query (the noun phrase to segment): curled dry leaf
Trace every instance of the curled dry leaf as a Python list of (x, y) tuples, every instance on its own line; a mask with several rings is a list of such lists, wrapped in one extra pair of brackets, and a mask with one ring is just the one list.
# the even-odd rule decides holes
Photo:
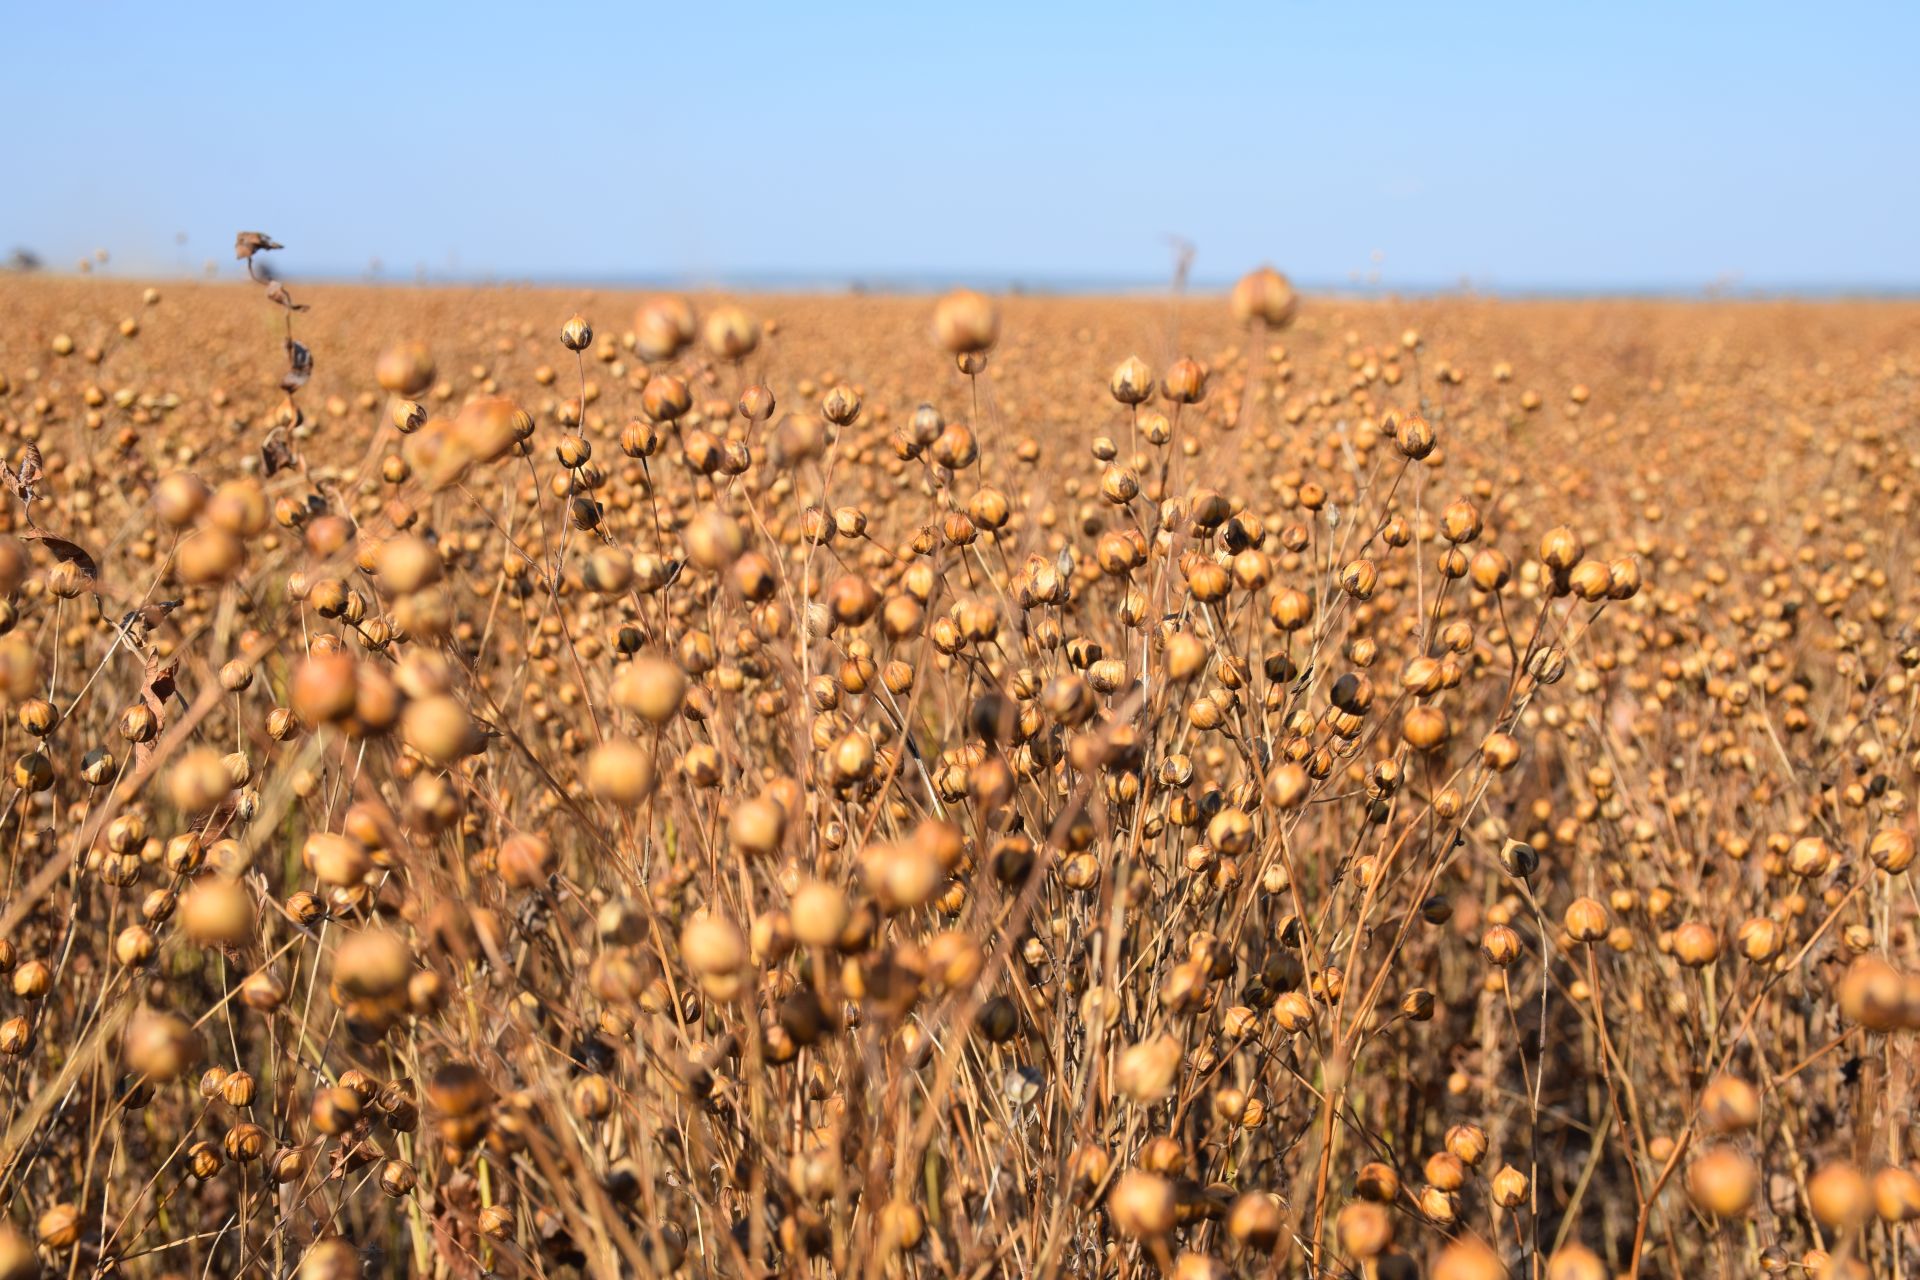
[(21, 531), (15, 535), (22, 539), (41, 543), (59, 560), (76, 565), (85, 576), (91, 579), (98, 579), (99, 567), (93, 556), (78, 544), (69, 539), (44, 530), (35, 528)]
[(310, 310), (310, 305), (297, 303), (292, 298), (283, 281), (273, 280), (267, 285), (266, 294), (267, 299), (291, 311), (302, 312)]
[(235, 246), (235, 259), (240, 260), (248, 260), (260, 252), (280, 249), (284, 246), (264, 234), (256, 231), (242, 231), (237, 234)]
[(287, 373), (282, 377), (280, 385), (283, 390), (291, 393), (306, 385), (311, 376), (313, 364), (311, 352), (304, 344), (290, 338), (286, 342), (289, 365)]

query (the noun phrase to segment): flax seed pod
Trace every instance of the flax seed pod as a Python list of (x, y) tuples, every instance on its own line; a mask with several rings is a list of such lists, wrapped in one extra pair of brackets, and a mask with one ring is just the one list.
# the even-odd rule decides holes
[(1258, 322), (1270, 329), (1283, 329), (1292, 321), (1297, 304), (1296, 295), (1287, 277), (1269, 266), (1263, 266), (1238, 279), (1230, 295), (1230, 307), (1235, 318), (1244, 325)]
[(1503, 1280), (1507, 1273), (1497, 1254), (1483, 1242), (1473, 1237), (1461, 1237), (1446, 1245), (1435, 1258), (1428, 1280)]
[(1757, 1175), (1751, 1162), (1731, 1146), (1714, 1146), (1697, 1156), (1687, 1169), (1686, 1185), (1689, 1196), (1702, 1211), (1724, 1218), (1735, 1218), (1744, 1213), (1753, 1201)]
[(1751, 1129), (1759, 1122), (1761, 1105), (1759, 1095), (1751, 1084), (1735, 1076), (1723, 1075), (1711, 1080), (1701, 1094), (1699, 1108), (1702, 1125), (1710, 1131), (1719, 1134), (1733, 1134)]
[(609, 738), (594, 748), (587, 760), (587, 784), (592, 794), (625, 808), (637, 807), (653, 793), (657, 779), (652, 753), (642, 744), (627, 738)]
[(1877, 868), (1889, 875), (1898, 875), (1906, 871), (1914, 859), (1915, 843), (1911, 834), (1903, 828), (1887, 827), (1876, 833), (1869, 845), (1869, 858)]
[(1580, 1244), (1569, 1243), (1556, 1250), (1548, 1261), (1545, 1280), (1610, 1280), (1611, 1273), (1599, 1256)]
[(1577, 899), (1567, 908), (1563, 922), (1568, 934), (1574, 941), (1589, 944), (1601, 941), (1606, 937), (1610, 924), (1606, 908), (1596, 900), (1589, 897), (1582, 897)]
[(1376, 1258), (1392, 1244), (1394, 1232), (1392, 1216), (1384, 1206), (1369, 1200), (1357, 1200), (1343, 1207), (1336, 1219), (1336, 1229), (1343, 1252), (1356, 1259), (1367, 1260)]
[(1807, 1185), (1809, 1203), (1815, 1217), (1825, 1226), (1836, 1229), (1851, 1229), (1863, 1223), (1874, 1211), (1873, 1197), (1867, 1180), (1857, 1167), (1846, 1161), (1832, 1161), (1818, 1168)]
[(991, 348), (998, 340), (1000, 323), (997, 310), (989, 300), (977, 292), (963, 289), (944, 295), (936, 305), (933, 320), (934, 336), (941, 347), (951, 354), (959, 356), (982, 352)]
[(1526, 1175), (1511, 1165), (1506, 1165), (1496, 1174), (1491, 1183), (1491, 1190), (1495, 1202), (1505, 1209), (1516, 1209), (1527, 1202), (1531, 1186)]
[(1154, 380), (1151, 367), (1137, 357), (1129, 357), (1116, 366), (1109, 380), (1109, 392), (1118, 403), (1132, 407), (1144, 403), (1152, 397)]
[(708, 349), (715, 357), (732, 362), (743, 360), (758, 347), (762, 331), (760, 323), (741, 308), (734, 306), (723, 306), (710, 313), (704, 325), (703, 334)]
[(376, 379), (381, 387), (393, 395), (410, 399), (418, 396), (432, 385), (435, 373), (435, 362), (424, 344), (410, 341), (393, 344), (384, 350), (376, 363)]
[(1175, 1226), (1177, 1205), (1173, 1184), (1156, 1174), (1136, 1169), (1122, 1174), (1108, 1194), (1107, 1207), (1115, 1227), (1124, 1235), (1132, 1239), (1155, 1240), (1168, 1234)]
[(1448, 717), (1444, 711), (1435, 706), (1420, 706), (1408, 711), (1402, 722), (1402, 737), (1409, 745), (1422, 752), (1433, 752), (1445, 747), (1451, 732)]

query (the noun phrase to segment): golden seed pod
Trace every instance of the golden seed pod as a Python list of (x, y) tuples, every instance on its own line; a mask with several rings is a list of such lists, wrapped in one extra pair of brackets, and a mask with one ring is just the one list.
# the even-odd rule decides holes
[[(462, 407), (448, 429), (444, 441), (453, 451), (442, 457), (408, 456), (408, 461), (424, 475), (434, 477), (438, 488), (453, 483), (470, 464), (486, 465), (505, 457), (533, 432), (533, 419), (512, 400), (504, 397), (490, 396), (472, 400)], [(410, 448), (433, 428), (430, 422), (422, 431), (409, 438)]]
[(1842, 1016), (1872, 1031), (1889, 1031), (1901, 1027), (1906, 1017), (1906, 985), (1901, 973), (1876, 955), (1866, 954), (1854, 959), (1839, 981), (1836, 993)]
[(654, 726), (664, 726), (680, 712), (687, 687), (687, 674), (681, 666), (666, 659), (650, 655), (638, 655), (616, 676), (611, 694), (616, 705), (639, 716)]
[(1495, 548), (1485, 547), (1475, 553), (1469, 563), (1468, 577), (1476, 589), (1489, 593), (1499, 591), (1511, 580), (1511, 562), (1507, 556)]
[(863, 399), (855, 389), (844, 383), (835, 385), (821, 400), (821, 414), (837, 426), (848, 426), (860, 415)]
[(1434, 1260), (1428, 1280), (1506, 1280), (1507, 1271), (1496, 1253), (1486, 1244), (1475, 1237), (1463, 1237), (1454, 1240), (1443, 1248)]
[(429, 541), (415, 534), (404, 533), (379, 544), (375, 559), (377, 577), (382, 584), (395, 592), (403, 595), (417, 592), (439, 581), (443, 575), (443, 563), (439, 553)]
[(1423, 1171), (1430, 1185), (1444, 1192), (1451, 1193), (1459, 1191), (1466, 1181), (1466, 1165), (1450, 1152), (1434, 1152), (1423, 1165)]
[(272, 1012), (283, 1004), (289, 992), (285, 981), (275, 970), (261, 970), (249, 975), (241, 984), (240, 999), (247, 1006), (261, 1012)]
[(1161, 1100), (1171, 1092), (1180, 1068), (1183, 1055), (1179, 1042), (1170, 1036), (1162, 1035), (1133, 1045), (1122, 1052), (1116, 1062), (1114, 1080), (1119, 1091), (1137, 1104), (1148, 1106)]
[(199, 1034), (186, 1019), (177, 1014), (142, 1008), (130, 1019), (122, 1040), (122, 1052), (127, 1070), (156, 1084), (166, 1083), (180, 1078), (202, 1059), (203, 1045)]
[(1528, 1201), (1530, 1190), (1530, 1181), (1526, 1175), (1511, 1165), (1505, 1165), (1495, 1174), (1491, 1182), (1491, 1190), (1494, 1201), (1503, 1208), (1511, 1210), (1517, 1208)]
[(252, 894), (241, 882), (210, 874), (197, 880), (190, 885), (180, 901), (180, 925), (187, 937), (198, 945), (206, 947), (240, 947), (253, 939), (256, 927), (256, 912)]
[(404, 988), (414, 969), (414, 958), (411, 946), (398, 934), (386, 928), (366, 928), (347, 934), (335, 948), (331, 975), (334, 985), (349, 996), (373, 1000), (390, 995)]
[(1757, 963), (1769, 963), (1779, 956), (1785, 945), (1785, 934), (1780, 924), (1771, 918), (1763, 917), (1753, 917), (1743, 922), (1737, 931), (1736, 942), (1741, 954), (1751, 961)]
[(401, 736), (406, 745), (434, 765), (444, 767), (484, 749), (485, 738), (479, 726), (458, 699), (449, 694), (438, 694), (409, 702), (400, 716)]
[(1554, 573), (1561, 574), (1569, 573), (1580, 560), (1584, 552), (1584, 544), (1569, 526), (1562, 525), (1556, 527), (1543, 536), (1539, 550), (1540, 558)]
[(383, 351), (376, 363), (376, 379), (381, 387), (392, 395), (409, 398), (416, 397), (431, 386), (435, 372), (434, 360), (424, 344), (416, 341), (396, 343)]
[(1758, 1175), (1751, 1161), (1734, 1147), (1721, 1145), (1712, 1147), (1696, 1157), (1688, 1168), (1686, 1178), (1687, 1191), (1694, 1204), (1704, 1212), (1725, 1218), (1733, 1218), (1742, 1215), (1752, 1203)]
[(626, 808), (637, 807), (652, 794), (658, 781), (653, 754), (646, 746), (627, 738), (610, 738), (594, 748), (587, 760), (587, 786), (592, 794)]
[(652, 362), (670, 361), (694, 338), (697, 328), (694, 309), (683, 297), (663, 296), (650, 299), (641, 306), (636, 315), (635, 326), (635, 349), (643, 359)]
[(340, 833), (314, 832), (309, 834), (302, 848), (302, 863), (324, 886), (349, 887), (359, 884), (375, 867), (370, 851), (359, 841)]
[(526, 833), (516, 833), (503, 841), (496, 855), (495, 864), (503, 882), (512, 888), (529, 889), (546, 887), (557, 857), (551, 843), (543, 836)]
[[(1233, 1274), (1224, 1262), (1211, 1256), (1185, 1250), (1176, 1258), (1172, 1272), (1172, 1280), (1232, 1280)], [(1218, 1207), (1209, 1201), (1200, 1206), (1194, 1206), (1195, 1211), (1203, 1209), (1210, 1213)], [(1189, 1211), (1189, 1205), (1181, 1204), (1181, 1211), (1183, 1215)]]
[(1484, 932), (1481, 943), (1481, 952), (1488, 962), (1498, 968), (1506, 968), (1517, 960), (1521, 951), (1521, 942), (1518, 934), (1508, 925), (1496, 924)]
[(1287, 277), (1269, 266), (1264, 265), (1238, 279), (1230, 295), (1230, 307), (1233, 315), (1241, 324), (1251, 324), (1258, 321), (1270, 329), (1281, 329), (1291, 323), (1297, 307), (1297, 297)]
[(83, 1220), (79, 1207), (63, 1202), (54, 1205), (43, 1212), (36, 1222), (36, 1233), (41, 1247), (55, 1253), (65, 1253), (80, 1242)]
[(766, 795), (750, 797), (734, 809), (728, 820), (728, 835), (733, 847), (748, 856), (769, 857), (778, 851), (785, 836), (787, 810), (778, 800)]
[(1606, 937), (1610, 927), (1609, 915), (1604, 905), (1589, 896), (1576, 899), (1566, 910), (1563, 921), (1567, 933), (1576, 942), (1589, 944), (1601, 941)]
[(757, 423), (764, 422), (771, 418), (778, 404), (771, 389), (762, 383), (756, 383), (742, 391), (737, 407), (739, 413), (750, 421)]
[(712, 571), (724, 570), (740, 557), (746, 546), (746, 536), (738, 521), (715, 509), (708, 509), (683, 531), (683, 541), (690, 560), (699, 567)]
[(164, 477), (154, 487), (152, 499), (155, 513), (162, 522), (175, 529), (183, 529), (192, 525), (204, 509), (212, 491), (199, 476), (189, 472), (173, 472)]
[(389, 420), (398, 432), (404, 435), (412, 435), (426, 425), (429, 416), (425, 407), (415, 400), (407, 399), (396, 399), (391, 402), (389, 413)]
[(1547, 1264), (1546, 1280), (1611, 1280), (1611, 1273), (1601, 1258), (1591, 1250), (1577, 1243), (1569, 1243), (1554, 1252)]
[(240, 535), (212, 525), (202, 525), (187, 535), (176, 549), (174, 565), (182, 581), (190, 585), (203, 586), (218, 584), (232, 577), (240, 568), (246, 556)]
[(1915, 852), (1915, 842), (1913, 837), (1905, 828), (1887, 827), (1876, 833), (1869, 846), (1869, 858), (1878, 869), (1890, 875), (1902, 874), (1912, 864)]
[(561, 342), (568, 350), (576, 353), (585, 351), (593, 342), (593, 330), (590, 324), (582, 315), (575, 313), (565, 323), (561, 332)]
[(751, 354), (758, 346), (762, 331), (759, 321), (737, 306), (723, 306), (708, 315), (702, 334), (709, 351), (719, 359), (736, 362)]
[(1277, 1246), (1286, 1228), (1286, 1214), (1277, 1197), (1272, 1192), (1256, 1191), (1245, 1192), (1235, 1199), (1228, 1212), (1226, 1222), (1228, 1234), (1243, 1245), (1263, 1251), (1271, 1251)]
[(9, 1222), (0, 1221), (0, 1280), (37, 1280), (41, 1273), (38, 1261), (34, 1254), (32, 1243)]
[(933, 329), (936, 340), (944, 350), (957, 356), (986, 351), (996, 343), (999, 335), (999, 316), (993, 304), (981, 294), (962, 288), (942, 297), (936, 305), (933, 320)]
[(406, 1196), (412, 1193), (417, 1184), (417, 1177), (411, 1165), (400, 1159), (390, 1159), (383, 1163), (378, 1178), (378, 1183), (383, 1193), (395, 1198)]
[(878, 1223), (883, 1249), (902, 1252), (912, 1250), (920, 1244), (925, 1235), (925, 1221), (921, 1210), (908, 1200), (895, 1198), (882, 1209)]
[(1732, 1134), (1751, 1129), (1759, 1123), (1761, 1102), (1758, 1092), (1750, 1083), (1732, 1075), (1721, 1075), (1711, 1080), (1701, 1094), (1699, 1108), (1701, 1123), (1708, 1131), (1719, 1134)]
[(1128, 357), (1115, 368), (1109, 380), (1109, 390), (1114, 399), (1123, 405), (1134, 406), (1144, 403), (1152, 397), (1154, 386), (1154, 379), (1151, 367), (1137, 357)]
[(1410, 709), (1403, 719), (1401, 729), (1403, 739), (1418, 751), (1429, 752), (1436, 751), (1445, 746), (1451, 734), (1449, 720), (1445, 712), (1438, 707), (1427, 705)]
[[(1448, 1129), (1444, 1141), (1448, 1153), (1468, 1168), (1476, 1168), (1487, 1153), (1489, 1142), (1487, 1132), (1479, 1125), (1468, 1122), (1454, 1125)], [(1429, 1181), (1435, 1180), (1429, 1173)]]
[(322, 1239), (313, 1244), (302, 1257), (299, 1265), (298, 1280), (360, 1280), (363, 1274), (361, 1254), (345, 1239), (337, 1236)]
[(1702, 968), (1716, 960), (1720, 950), (1719, 934), (1711, 925), (1698, 921), (1688, 921), (1674, 930), (1671, 937), (1672, 955), (1688, 968)]
[(1920, 1178), (1907, 1168), (1889, 1165), (1877, 1171), (1872, 1179), (1872, 1192), (1876, 1214), (1887, 1224), (1901, 1224), (1920, 1218)]
[(308, 1166), (308, 1156), (305, 1149), (296, 1147), (281, 1147), (267, 1158), (266, 1171), (277, 1184), (284, 1185), (297, 1181), (303, 1176)]
[(1342, 1250), (1351, 1257), (1363, 1260), (1376, 1258), (1392, 1244), (1394, 1235), (1394, 1222), (1391, 1214), (1385, 1206), (1371, 1200), (1364, 1199), (1351, 1202), (1342, 1208), (1336, 1219), (1336, 1230)]
[(1868, 1180), (1856, 1166), (1846, 1161), (1832, 1161), (1818, 1168), (1807, 1184), (1808, 1199), (1815, 1218), (1829, 1228), (1844, 1230), (1860, 1226), (1874, 1211), (1874, 1199)]
[(1134, 1239), (1157, 1240), (1171, 1232), (1176, 1222), (1177, 1200), (1173, 1183), (1157, 1174), (1134, 1168), (1121, 1175), (1108, 1193), (1107, 1208), (1114, 1225), (1123, 1235)]
[(745, 939), (736, 924), (724, 917), (708, 913), (693, 916), (683, 928), (679, 938), (681, 954), (689, 970), (697, 977), (736, 975), (748, 961), (748, 951)]
[(1205, 398), (1207, 387), (1207, 370), (1192, 358), (1183, 358), (1170, 365), (1162, 380), (1161, 391), (1168, 401), (1180, 405), (1191, 405)]
[(15, 1058), (26, 1054), (33, 1048), (36, 1038), (33, 1020), (24, 1015), (17, 1015), (0, 1022), (0, 1057)]
[(242, 1108), (250, 1106), (254, 1103), (257, 1087), (255, 1079), (251, 1074), (245, 1071), (236, 1071), (227, 1075), (220, 1085), (219, 1092), (223, 1100), (231, 1106)]
[(1567, 577), (1573, 593), (1583, 600), (1593, 602), (1609, 599), (1614, 581), (1608, 565), (1597, 560), (1587, 559), (1577, 563)]
[(32, 960), (16, 969), (11, 978), (11, 984), (15, 995), (25, 1000), (36, 1001), (45, 998), (52, 988), (52, 967), (42, 960)]
[[(354, 714), (359, 692), (356, 661), (349, 653), (337, 651), (310, 654), (296, 667), (290, 691), (291, 710), (301, 723), (319, 725), (345, 720)], [(126, 733), (125, 721), (121, 732)]]
[(115, 958), (125, 967), (138, 968), (150, 963), (157, 950), (157, 941), (151, 931), (142, 925), (130, 925), (119, 932), (115, 939)]
[(843, 891), (838, 886), (818, 881), (809, 881), (794, 891), (789, 910), (794, 939), (811, 948), (835, 946), (845, 932), (852, 917), (852, 910)]

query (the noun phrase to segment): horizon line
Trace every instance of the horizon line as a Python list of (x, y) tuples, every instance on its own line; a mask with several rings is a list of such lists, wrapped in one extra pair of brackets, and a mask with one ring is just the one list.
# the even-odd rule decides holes
[[(964, 287), (1006, 296), (1075, 297), (1170, 295), (1177, 291), (1169, 279), (1122, 273), (918, 270), (864, 271), (775, 269), (708, 272), (630, 271), (587, 272), (534, 270), (529, 272), (350, 270), (324, 266), (310, 270), (272, 272), (277, 278), (310, 284), (443, 288), (669, 290), (683, 292), (921, 296)], [(1504, 283), (1482, 279), (1388, 281), (1305, 277), (1291, 281), (1301, 294), (1359, 300), (1448, 297), (1502, 300), (1658, 299), (1663, 300), (1920, 300), (1920, 282), (1764, 281), (1731, 276), (1704, 280), (1613, 283), (1562, 281)], [(117, 272), (110, 263), (90, 270), (0, 267), (0, 280), (13, 278), (190, 283), (240, 283), (247, 279), (235, 264), (219, 262), (215, 271), (182, 268)], [(1187, 280), (1178, 293), (1202, 297), (1225, 295), (1238, 277), (1207, 276)]]

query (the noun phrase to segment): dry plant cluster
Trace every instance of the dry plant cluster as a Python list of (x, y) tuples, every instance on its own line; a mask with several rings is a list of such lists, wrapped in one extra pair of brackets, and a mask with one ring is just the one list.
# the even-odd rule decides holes
[(1920, 313), (1902, 306), (1302, 301), (1267, 268), (1216, 300), (623, 298), (505, 290), (291, 289), (257, 266), (280, 245), (244, 233), (251, 287), (12, 280), (1, 286), (0, 686), (7, 777), (0, 841), (0, 1277), (349, 1276), (1404, 1277), (1904, 1276), (1915, 1271), (1914, 1030), (1920, 1027), (1920, 902), (1912, 885)]

